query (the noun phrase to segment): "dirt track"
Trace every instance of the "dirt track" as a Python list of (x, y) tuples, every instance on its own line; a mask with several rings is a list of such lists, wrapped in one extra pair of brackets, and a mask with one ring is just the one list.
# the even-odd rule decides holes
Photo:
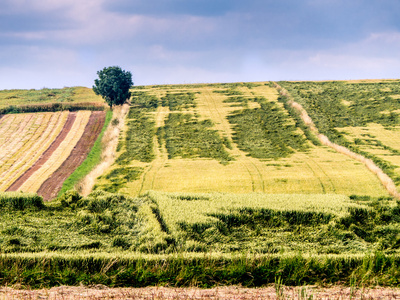
[(17, 191), (28, 178), (36, 171), (45, 164), (47, 160), (51, 157), (52, 153), (58, 148), (61, 143), (65, 138), (71, 129), (74, 122), (76, 118), (76, 113), (69, 113), (67, 120), (58, 136), (52, 143), (49, 147), (35, 163), (22, 175), (6, 190), (9, 191)]
[(148, 300), (173, 299), (199, 299), (203, 300), (208, 299), (218, 300), (238, 299), (242, 300), (281, 299), (363, 299), (400, 299), (400, 289), (381, 288), (369, 289), (360, 289), (344, 287), (319, 288), (311, 287), (282, 287), (280, 297), (277, 296), (277, 290), (273, 287), (248, 289), (250, 288), (230, 287), (223, 287), (210, 289), (188, 288), (169, 288), (159, 287), (137, 288), (110, 288), (103, 286), (97, 286), (93, 288), (83, 287), (72, 287), (62, 286), (49, 289), (35, 290), (16, 290), (9, 288), (0, 288), (0, 299), (144, 299)]
[(42, 184), (37, 193), (47, 201), (56, 197), (64, 182), (86, 158), (103, 127), (105, 120), (105, 111), (94, 111), (90, 116), (89, 121), (86, 126), (83, 134), (81, 138), (73, 149), (71, 153), (59, 168)]

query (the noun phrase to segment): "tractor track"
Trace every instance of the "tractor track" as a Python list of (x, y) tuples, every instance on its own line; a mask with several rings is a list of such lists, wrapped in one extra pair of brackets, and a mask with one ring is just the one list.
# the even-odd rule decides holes
[(320, 133), (319, 132), (313, 121), (301, 104), (295, 102), (288, 92), (274, 82), (276, 88), (281, 95), (289, 98), (288, 104), (298, 111), (299, 114), (304, 122), (309, 128), (313, 134), (317, 136), (319, 140), (322, 144), (331, 148), (338, 152), (364, 164), (367, 169), (371, 172), (377, 176), (383, 186), (391, 196), (395, 197), (400, 200), (400, 194), (397, 190), (396, 186), (391, 178), (370, 159), (368, 159), (363, 156), (352, 151), (345, 147), (331, 142), (328, 137)]
[[(265, 192), (265, 183), (262, 174), (256, 164), (242, 151), (237, 147), (236, 143), (232, 143), (232, 149), (231, 151), (236, 157), (241, 157), (237, 162), (243, 167), (247, 170), (252, 184), (252, 192)], [(204, 91), (205, 98), (207, 98), (207, 106), (210, 113), (211, 118), (214, 122), (218, 120), (222, 128), (221, 128), (229, 137), (232, 140), (231, 126), (227, 119), (225, 114), (221, 113), (216, 102), (215, 97), (212, 96), (210, 91)]]
[[(157, 136), (153, 137), (154, 150), (156, 158), (152, 161), (150, 166), (144, 173), (142, 177), (141, 186), (140, 185), (139, 195), (145, 190), (153, 189), (156, 178), (158, 173), (163, 167), (168, 160), (168, 156), (167, 151), (164, 144), (159, 144)], [(165, 116), (170, 113), (168, 107), (159, 106), (156, 112), (155, 117), (155, 123), (157, 128), (164, 126)]]

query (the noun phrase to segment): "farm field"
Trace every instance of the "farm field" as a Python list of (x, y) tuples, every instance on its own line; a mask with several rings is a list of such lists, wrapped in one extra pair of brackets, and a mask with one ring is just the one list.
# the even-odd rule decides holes
[[(89, 150), (92, 144), (103, 127), (105, 112), (85, 111), (3, 115), (0, 120), (0, 136), (4, 145), (4, 178), (12, 177), (0, 193), (0, 283), (38, 288), (60, 285), (97, 284), (140, 287), (154, 285), (211, 287), (217, 285), (240, 285), (244, 287), (315, 284), (320, 285), (341, 284), (356, 286), (398, 286), (400, 279), (400, 202), (386, 191), (378, 177), (363, 164), (320, 143), (282, 96), (271, 82), (148, 86), (133, 87), (129, 110), (124, 121), (107, 117), (110, 126), (123, 126), (115, 155), (115, 161), (96, 181), (93, 192), (84, 197), (76, 191), (68, 191), (52, 201), (44, 202), (35, 192), (47, 199), (53, 199), (72, 166), (78, 166), (79, 148)], [(398, 81), (378, 82), (279, 82), (293, 98), (305, 108), (319, 130), (333, 141), (372, 160), (399, 185), (399, 154)], [(33, 159), (26, 151), (32, 151), (39, 159)], [(50, 145), (36, 142), (40, 137)], [(33, 192), (28, 194), (6, 190)], [(44, 139), (45, 134), (53, 140)]]
[(399, 113), (400, 105), (399, 99), (400, 95), (399, 80), (388, 80), (379, 82), (284, 82), (280, 84), (287, 89), (298, 103), (306, 109), (321, 133), (327, 135), (330, 140), (351, 150), (373, 160), (395, 183), (399, 188), (400, 182), (400, 162), (398, 158), (399, 151), (398, 138), (398, 131), (400, 127)]
[[(278, 100), (278, 92), (266, 82), (248, 84), (242, 83), (235, 84), (155, 86), (136, 87), (133, 91), (135, 96), (126, 127), (140, 133), (140, 139), (146, 131), (146, 145), (140, 140), (141, 153), (146, 152), (147, 158), (134, 156), (130, 159), (119, 160), (97, 183), (97, 188), (113, 192), (120, 192), (131, 195), (138, 195), (148, 190), (172, 192), (222, 192), (245, 193), (254, 192), (277, 193), (332, 193), (348, 195), (360, 195), (383, 196), (387, 195), (376, 176), (367, 170), (365, 166), (327, 147), (312, 144)], [(126, 180), (120, 175), (115, 175), (121, 167), (135, 169), (135, 179)], [(153, 103), (152, 107), (139, 109), (148, 98), (147, 103)], [(119, 149), (121, 155), (124, 151), (125, 143), (121, 142)], [(206, 145), (206, 139), (211, 146), (207, 150), (199, 147)], [(136, 141), (129, 132), (129, 143)], [(219, 150), (215, 153), (208, 152), (211, 147)], [(265, 120), (273, 120), (272, 124), (266, 124)], [(180, 127), (173, 124), (187, 124)]]
[[(88, 111), (70, 112), (46, 113), (12, 114), (3, 116), (0, 120), (1, 140), (0, 191), (14, 191), (37, 192), (47, 200), (54, 198), (60, 189), (63, 182), (84, 159), (101, 130), (104, 123), (105, 112), (92, 112)], [(73, 164), (67, 162), (73, 158), (79, 158)], [(63, 175), (49, 179), (58, 174), (59, 168)], [(64, 162), (68, 164), (67, 168), (63, 166)], [(83, 141), (87, 144), (80, 145)], [(92, 136), (89, 140), (87, 135)]]
[(0, 110), (5, 108), (11, 105), (16, 106), (43, 105), (57, 103), (62, 104), (95, 103), (103, 106), (105, 101), (99, 96), (95, 95), (92, 89), (84, 87), (67, 87), (62, 89), (53, 89), (45, 88), (38, 90), (33, 89), (31, 90), (0, 90)]

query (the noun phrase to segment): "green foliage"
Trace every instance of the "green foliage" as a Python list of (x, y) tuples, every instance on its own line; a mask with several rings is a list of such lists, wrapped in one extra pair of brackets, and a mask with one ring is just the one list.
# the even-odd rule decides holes
[(214, 125), (210, 120), (199, 121), (191, 114), (186, 114), (177, 113), (173, 114), (169, 114), (168, 118), (165, 122), (165, 127), (157, 132), (160, 140), (165, 139), (169, 158), (179, 157), (186, 158), (193, 158), (197, 157), (212, 158), (218, 160), (222, 163), (227, 163), (233, 159), (226, 151), (224, 145), (224, 141), (220, 136), (216, 130), (209, 129)]
[(144, 286), (158, 284), (181, 286), (199, 285), (205, 287), (222, 284), (240, 284), (244, 286), (260, 286), (272, 283), (281, 277), (281, 284), (291, 285), (340, 283), (349, 285), (355, 281), (365, 284), (396, 285), (400, 282), (399, 261), (400, 241), (400, 204), (389, 198), (379, 198), (353, 196), (351, 200), (343, 196), (334, 195), (194, 194), (173, 194), (150, 192), (138, 199), (97, 190), (85, 198), (73, 191), (69, 191), (53, 202), (44, 204), (41, 209), (14, 210), (1, 210), (0, 219), (0, 283), (28, 285), (32, 288), (65, 284), (103, 284), (111, 286)]
[(71, 103), (67, 104), (63, 103), (45, 103), (47, 104), (31, 105), (10, 106), (0, 109), (0, 115), (3, 114), (27, 113), (44, 112), (70, 111), (88, 110), (93, 111), (104, 111), (104, 106), (97, 103)]
[(268, 101), (264, 98), (260, 97), (252, 100), (260, 103), (261, 108), (245, 109), (233, 112), (228, 118), (229, 122), (234, 125), (234, 131), (233, 139), (238, 145), (241, 150), (248, 152), (250, 156), (257, 158), (272, 158), (276, 159), (282, 157), (287, 157), (295, 151), (303, 151), (307, 149), (305, 138), (298, 134), (296, 126), (290, 123), (290, 118), (276, 105)]
[(95, 85), (93, 86), (93, 90), (96, 95), (101, 95), (111, 109), (113, 105), (122, 105), (126, 100), (130, 98), (130, 94), (129, 89), (133, 85), (132, 78), (132, 74), (128, 71), (123, 70), (117, 66), (113, 66), (111, 67), (106, 67), (101, 70), (97, 72), (99, 78), (95, 80)]
[(31, 208), (37, 209), (41, 209), (44, 207), (43, 198), (35, 194), (31, 193), (11, 192), (0, 192), (0, 210), (23, 210)]
[[(394, 126), (400, 124), (398, 113), (394, 111), (400, 109), (400, 102), (397, 98), (400, 93), (400, 86), (398, 81), (393, 82), (373, 83), (318, 82), (280, 82), (281, 86), (288, 90), (295, 101), (301, 104), (313, 120), (316, 126), (320, 132), (328, 137), (331, 141), (347, 148), (370, 159), (397, 183), (400, 183), (400, 179), (394, 172), (395, 166), (389, 162), (366, 151), (361, 150), (362, 141), (358, 140), (350, 141), (337, 128), (349, 126), (365, 126), (369, 123), (377, 123), (386, 126)], [(386, 146), (378, 141), (378, 145), (384, 149), (393, 152), (397, 155), (397, 151)]]
[(191, 92), (183, 93), (173, 93), (167, 92), (166, 96), (165, 96), (161, 98), (162, 102), (162, 106), (168, 106), (171, 111), (180, 110), (185, 110), (187, 109), (196, 107), (195, 98), (195, 94)]
[(144, 91), (134, 91), (132, 94), (131, 100), (131, 104), (135, 106), (138, 106), (145, 109), (153, 110), (157, 108), (159, 104), (159, 99), (155, 96), (148, 93)]
[(155, 122), (149, 117), (139, 108), (131, 107), (128, 116), (129, 120), (127, 124), (128, 128), (124, 141), (119, 142), (123, 144), (119, 148), (125, 147), (124, 151), (115, 162), (120, 165), (125, 165), (134, 160), (138, 160), (144, 162), (151, 162), (155, 157), (153, 146), (154, 148), (153, 138), (155, 134)]
[(103, 178), (107, 179), (110, 183), (95, 186), (96, 190), (100, 189), (109, 192), (113, 193), (118, 192), (121, 188), (125, 186), (126, 183), (139, 179), (143, 172), (143, 168), (135, 167), (121, 167), (112, 170), (107, 174), (103, 176), (99, 177), (99, 179)]

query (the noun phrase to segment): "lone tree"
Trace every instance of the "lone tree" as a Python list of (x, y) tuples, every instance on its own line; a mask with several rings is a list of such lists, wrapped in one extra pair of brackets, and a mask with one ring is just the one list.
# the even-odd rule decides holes
[(95, 79), (95, 85), (93, 86), (93, 90), (96, 95), (101, 95), (102, 97), (110, 107), (111, 110), (113, 105), (122, 105), (131, 95), (129, 89), (133, 84), (132, 79), (132, 75), (129, 71), (125, 71), (120, 68), (121, 67), (115, 66), (105, 68), (97, 72), (99, 79)]

